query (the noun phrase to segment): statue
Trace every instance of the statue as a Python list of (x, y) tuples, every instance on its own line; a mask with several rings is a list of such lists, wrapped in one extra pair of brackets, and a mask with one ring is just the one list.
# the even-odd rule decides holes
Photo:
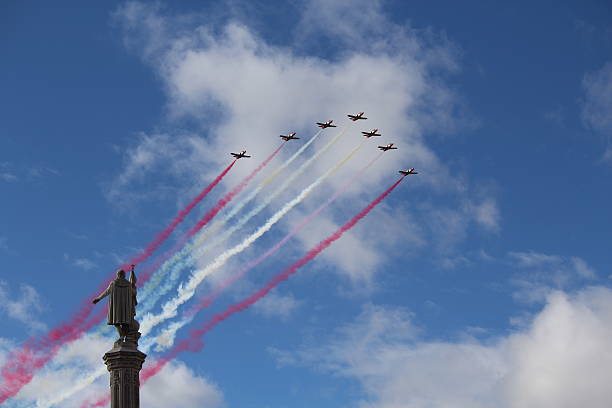
[(113, 348), (104, 354), (103, 360), (110, 374), (110, 398), (111, 408), (139, 408), (139, 374), (146, 357), (144, 353), (138, 350), (138, 341), (141, 335), (139, 331), (139, 323), (135, 319), (135, 310), (137, 303), (137, 297), (136, 278), (134, 270), (135, 265), (131, 265), (131, 272), (129, 280), (126, 279), (126, 272), (122, 269), (118, 270), (116, 278), (111, 282), (106, 290), (93, 300), (94, 305), (107, 296), (109, 301), (107, 324), (115, 326), (119, 334), (119, 339), (114, 342)]
[(137, 304), (137, 297), (136, 278), (134, 270), (134, 265), (132, 265), (129, 282), (125, 277), (125, 271), (121, 269), (117, 271), (117, 276), (109, 285), (105, 291), (93, 300), (94, 305), (107, 296), (109, 296), (109, 304), (107, 324), (115, 326), (120, 337), (118, 342), (132, 340), (137, 346), (137, 341), (140, 336), (138, 332), (139, 326), (138, 322), (134, 319), (135, 315), (135, 308)]

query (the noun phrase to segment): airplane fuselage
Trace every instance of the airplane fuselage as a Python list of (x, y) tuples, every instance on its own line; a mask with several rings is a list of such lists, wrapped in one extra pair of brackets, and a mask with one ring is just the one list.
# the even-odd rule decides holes
[(323, 123), (319, 122), (317, 122), (317, 124), (318, 126), (323, 129), (330, 127), (336, 127), (336, 125), (333, 125), (333, 120), (329, 120)]
[(249, 158), (252, 156), (246, 155), (246, 150), (245, 150), (238, 153), (230, 153), (233, 157), (237, 159), (244, 158)]
[(394, 145), (395, 144), (391, 143), (385, 146), (378, 146), (378, 150), (379, 149), (383, 151), (386, 151), (391, 150), (398, 149), (397, 147), (393, 147)]
[(364, 117), (363, 118), (364, 112), (360, 112), (355, 115), (346, 115), (348, 116), (350, 120), (355, 121), (362, 119), (360, 120), (365, 120), (368, 118)]
[(368, 132), (362, 131), (363, 136), (368, 137), (366, 138), (377, 136), (381, 136), (381, 134), (377, 133), (378, 131), (378, 129), (372, 129), (372, 130)]

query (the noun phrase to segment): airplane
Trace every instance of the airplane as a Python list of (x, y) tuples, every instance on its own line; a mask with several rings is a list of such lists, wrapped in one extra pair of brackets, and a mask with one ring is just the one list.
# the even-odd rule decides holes
[(410, 175), (418, 174), (415, 170), (414, 168), (409, 168), (409, 169), (405, 171), (401, 170), (398, 172), (405, 176)]
[(337, 126), (332, 124), (333, 122), (333, 120), (329, 120), (323, 123), (319, 122), (317, 122), (318, 127), (319, 127), (323, 129), (330, 127), (337, 127)]
[(397, 147), (393, 147), (394, 145), (394, 143), (389, 143), (388, 145), (384, 146), (378, 146), (378, 149), (383, 150), (381, 151), (385, 152), (389, 150), (398, 149)]
[(360, 119), (364, 120), (368, 118), (364, 117), (363, 118), (364, 112), (360, 112), (355, 115), (347, 115), (351, 121), (356, 121)]
[(237, 159), (244, 158), (249, 158), (252, 156), (246, 155), (246, 150), (244, 150), (238, 153), (230, 153), (233, 157)]
[(281, 138), (286, 141), (300, 139), (299, 137), (295, 137), (296, 133), (295, 132), (291, 132), (286, 135), (280, 135)]
[(363, 136), (367, 137), (368, 138), (375, 136), (381, 136), (381, 134), (377, 133), (378, 131), (378, 129), (374, 128), (376, 129), (373, 129), (369, 132), (362, 131)]

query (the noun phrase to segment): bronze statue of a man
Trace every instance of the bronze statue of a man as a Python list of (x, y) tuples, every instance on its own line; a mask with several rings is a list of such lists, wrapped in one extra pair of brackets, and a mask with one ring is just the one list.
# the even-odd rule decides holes
[(93, 300), (94, 305), (107, 296), (109, 296), (109, 303), (107, 325), (113, 325), (116, 327), (120, 337), (125, 341), (129, 332), (130, 326), (134, 323), (135, 309), (137, 301), (136, 277), (134, 271), (134, 266), (133, 264), (129, 281), (125, 278), (125, 271), (121, 269), (117, 271), (117, 276), (109, 285), (105, 291)]

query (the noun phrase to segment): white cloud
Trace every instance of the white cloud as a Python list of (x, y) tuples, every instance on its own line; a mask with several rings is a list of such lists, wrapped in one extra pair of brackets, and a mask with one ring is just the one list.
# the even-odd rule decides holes
[(460, 204), (453, 207), (449, 207), (441, 205), (434, 206), (430, 204), (423, 205), (423, 217), (430, 235), (430, 241), (435, 244), (438, 250), (443, 253), (453, 252), (456, 245), (465, 240), (468, 235), (471, 226), (476, 226), (489, 233), (500, 232), (500, 213), (496, 201), (492, 196), (479, 199), (466, 199)]
[(608, 147), (604, 153), (602, 160), (604, 162), (612, 163), (612, 147)]
[[(86, 376), (99, 369), (106, 370), (100, 357), (112, 347), (112, 339), (88, 334), (60, 349), (59, 353), (44, 368), (37, 372), (31, 382), (24, 387), (15, 397), (7, 401), (8, 407), (35, 406), (39, 407), (60, 406), (70, 408), (81, 407), (84, 401), (93, 401), (108, 393), (108, 374), (103, 375), (88, 386), (64, 398), (57, 399), (58, 391), (63, 392), (69, 390)], [(192, 408), (203, 406), (217, 408), (224, 405), (223, 394), (216, 385), (205, 378), (198, 375), (179, 361), (174, 361), (165, 366), (160, 372), (141, 387), (141, 401), (143, 406), (154, 408), (177, 406)], [(153, 360), (150, 356), (144, 364), (152, 364)], [(0, 352), (3, 345), (2, 339), (0, 339)], [(62, 401), (51, 405), (51, 401)], [(0, 354), (0, 360), (5, 352)]]
[(205, 407), (216, 408), (224, 406), (224, 401), (223, 394), (218, 386), (204, 378), (197, 375), (182, 362), (169, 363), (160, 373), (150, 379), (141, 389), (141, 398), (143, 406), (154, 408), (165, 408), (171, 406), (177, 406), (189, 408)]
[[(380, 127), (384, 137), (379, 142), (395, 142), (402, 154), (389, 154), (334, 206), (343, 210), (331, 210), (316, 219), (306, 232), (298, 234), (299, 243), (305, 248), (320, 240), (390, 184), (399, 168), (408, 165), (424, 169), (423, 175), (399, 186), (402, 190), (428, 188), (440, 193), (460, 191), (461, 214), (454, 214), (458, 241), (466, 237), (463, 216), (488, 231), (498, 231), (500, 215), (495, 200), (484, 197), (467, 206), (462, 203), (473, 201), (459, 176), (449, 172), (427, 145), (425, 133), (451, 128), (457, 124), (459, 99), (445, 84), (444, 75), (458, 70), (457, 50), (445, 37), (430, 30), (415, 30), (395, 24), (384, 14), (380, 2), (364, 2), (348, 7), (343, 3), (310, 1), (302, 7), (294, 44), (315, 43), (324, 35), (334, 39), (340, 51), (329, 59), (310, 55), (297, 45), (292, 48), (271, 45), (248, 26), (233, 19), (212, 22), (199, 15), (165, 16), (161, 7), (132, 2), (119, 9), (115, 15), (129, 48), (138, 52), (160, 77), (168, 96), (169, 120), (186, 117), (201, 125), (204, 137), (180, 134), (140, 135), (136, 146), (128, 150), (123, 171), (107, 189), (108, 198), (162, 196), (169, 191), (179, 196), (193, 187), (195, 181), (209, 180), (229, 161), (228, 152), (246, 148), (256, 160), (240, 161), (225, 178), (223, 188), (234, 185), (257, 165), (257, 158), (264, 157), (278, 145), (280, 132), (295, 131), (304, 139), (315, 133), (314, 122), (330, 118), (344, 124), (348, 112), (366, 110), (369, 127)], [(370, 240), (370, 228), (400, 230), (399, 223), (376, 223), (368, 220), (323, 253), (321, 259), (334, 264), (336, 272), (348, 277), (352, 282), (369, 283), (384, 260), (383, 249), (389, 244)], [(364, 123), (357, 123), (351, 131), (315, 163), (309, 172), (290, 188), (291, 195), (331, 167), (360, 140), (357, 135)], [(376, 141), (364, 148), (303, 205), (302, 209), (310, 210), (343, 183), (374, 155)], [(409, 238), (412, 251), (426, 245), (422, 221), (406, 217), (405, 233), (396, 235)], [(151, 190), (151, 183), (137, 184), (155, 174), (155, 186), (166, 185), (168, 190)], [(287, 145), (271, 168), (297, 148), (295, 143)], [(316, 150), (329, 139), (329, 130), (315, 144)], [(369, 41), (349, 41), (364, 36), (364, 28)], [(287, 219), (291, 224), (296, 217), (289, 214)], [(434, 211), (446, 211), (432, 205)]]
[(549, 255), (541, 253), (531, 251), (529, 252), (510, 252), (509, 256), (516, 261), (516, 265), (522, 267), (536, 267), (544, 265), (557, 264), (563, 263), (563, 257), (556, 255)]
[(553, 291), (559, 289), (566, 290), (571, 289), (576, 285), (597, 279), (597, 272), (581, 257), (552, 255), (530, 251), (528, 252), (509, 252), (508, 256), (511, 265), (518, 269), (511, 279), (512, 284), (517, 288), (514, 294), (516, 300), (527, 302), (541, 302)]
[(300, 303), (292, 294), (285, 295), (281, 295), (273, 291), (255, 304), (253, 308), (255, 312), (260, 314), (265, 317), (277, 317), (283, 320), (287, 320), (298, 307), (299, 307)]
[[(210, 168), (205, 169), (202, 164), (207, 149), (206, 142), (202, 139), (192, 135), (183, 135), (172, 136), (165, 134), (139, 134), (136, 139), (136, 144), (125, 151), (124, 167), (122, 173), (112, 182), (105, 186), (105, 197), (119, 208), (124, 209), (138, 201), (154, 198), (158, 199), (177, 194), (177, 184), (181, 183), (189, 185), (198, 184), (202, 181), (209, 181), (212, 177)], [(146, 176), (157, 171), (166, 176), (158, 179), (154, 185), (146, 184)]]
[(97, 264), (91, 260), (87, 258), (78, 258), (73, 261), (73, 265), (87, 271), (97, 268)]
[(477, 223), (487, 230), (494, 231), (498, 231), (500, 227), (499, 224), (500, 216), (496, 201), (492, 198), (488, 198), (480, 203), (472, 206), (472, 209), (474, 213), (474, 217)]
[(59, 176), (60, 174), (61, 173), (57, 170), (49, 167), (41, 166), (37, 166), (39, 167), (31, 167), (27, 169), (27, 173), (30, 178), (35, 179), (44, 177), (50, 175)]
[(10, 162), (0, 162), (0, 181), (10, 182), (8, 183), (16, 182), (21, 180), (32, 181), (51, 174), (54, 175), (60, 175), (59, 171), (45, 166), (33, 166), (27, 167), (23, 165), (16, 165)]
[(612, 136), (612, 62), (609, 62), (599, 70), (585, 75), (582, 85), (584, 92), (584, 98), (582, 110), (582, 118), (586, 124), (595, 130), (608, 136)]
[(19, 287), (19, 294), (17, 294), (15, 288), (10, 288), (6, 282), (0, 280), (0, 310), (3, 310), (7, 316), (22, 323), (31, 330), (44, 330), (47, 326), (39, 320), (36, 316), (42, 309), (40, 296), (34, 287), (22, 283)]
[(596, 277), (596, 273), (594, 269), (587, 264), (582, 258), (576, 257), (571, 257), (570, 260), (574, 268), (574, 271), (580, 276), (587, 279), (593, 279)]
[(411, 321), (411, 314), (401, 309), (368, 306), (355, 322), (344, 327), (325, 344), (304, 348), (297, 352), (273, 352), (281, 359), (279, 363), (312, 365), (329, 373), (356, 379), (368, 396), (357, 405), (370, 408), (480, 407), (521, 408), (571, 408), (579, 406), (602, 408), (612, 406), (612, 389), (607, 385), (612, 373), (612, 291), (605, 287), (587, 288), (575, 295), (558, 292), (551, 293), (544, 308), (524, 330), (505, 336), (481, 341), (471, 338), (457, 342), (422, 340)]
[(1, 172), (0, 175), (0, 180), (2, 180), (8, 182), (14, 182), (18, 181), (19, 178), (14, 174), (9, 172)]

